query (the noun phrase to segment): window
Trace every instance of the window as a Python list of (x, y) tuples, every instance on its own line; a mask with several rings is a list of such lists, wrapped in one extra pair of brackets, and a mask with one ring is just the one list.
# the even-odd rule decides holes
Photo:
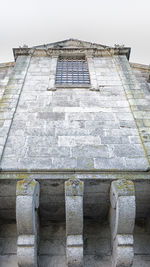
[(56, 77), (55, 84), (59, 86), (60, 85), (83, 86), (88, 86), (90, 83), (89, 73), (88, 68), (88, 64), (85, 57), (78, 58), (80, 57), (59, 57), (57, 63), (56, 73)]

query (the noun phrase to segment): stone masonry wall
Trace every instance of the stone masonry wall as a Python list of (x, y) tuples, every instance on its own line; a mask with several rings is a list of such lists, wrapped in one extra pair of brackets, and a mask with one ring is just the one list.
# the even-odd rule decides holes
[(7, 121), (4, 119), (2, 114), (9, 111), (7, 110), (11, 108), (11, 105), (9, 105), (9, 108), (7, 104), (9, 102), (5, 99), (4, 101), (3, 97), (6, 87), (7, 84), (13, 68), (14, 63), (1, 63), (0, 66), (0, 155), (1, 155), (5, 141), (4, 134), (5, 130), (7, 127)]
[(0, 158), (1, 160), (4, 150), (5, 146), (9, 133), (12, 123), (14, 115), (16, 111), (19, 99), (24, 82), (24, 79), (26, 74), (26, 70), (28, 66), (29, 60), (31, 58), (24, 56), (20, 56), (22, 57), (18, 57), (16, 64), (9, 76), (9, 80), (7, 76), (5, 80), (8, 82), (3, 91), (0, 102)]
[[(19, 65), (23, 75), (22, 88), (18, 99), (18, 103), (12, 121), (11, 127), (4, 152), (1, 165), (3, 169), (57, 169), (100, 170), (147, 170), (149, 164), (139, 136), (135, 121), (127, 98), (125, 92), (121, 77), (124, 77), (124, 69), (118, 70), (116, 65), (117, 55), (115, 58), (111, 57), (93, 58), (93, 65), (100, 91), (92, 91), (88, 89), (79, 89), (75, 88), (71, 89), (58, 89), (55, 91), (47, 91), (52, 64), (51, 57), (32, 57), (25, 67), (20, 63), (25, 60), (23, 56), (16, 65), (16, 70)], [(124, 82), (128, 84), (128, 80)]]
[[(129, 63), (125, 57), (123, 57), (119, 56), (116, 60), (116, 62), (118, 66), (118, 73), (120, 73), (120, 75), (122, 82), (131, 110), (132, 113), (135, 120), (136, 124), (142, 144), (148, 161), (149, 161), (150, 164), (150, 133), (149, 129), (150, 123), (150, 105), (149, 90), (149, 86), (147, 82), (148, 78), (148, 72), (147, 74), (147, 78), (146, 80), (144, 75), (144, 77), (139, 77), (139, 74), (135, 76), (133, 71), (130, 66)], [(122, 74), (122, 70), (123, 72), (123, 77)]]
[(5, 88), (7, 84), (11, 73), (13, 68), (14, 63), (10, 62), (12, 63), (1, 63), (0, 66), (0, 99), (1, 99), (4, 92)]
[[(45, 56), (35, 56), (30, 55), (18, 56), (12, 72), (10, 68), (3, 70), (0, 65), (0, 156), (1, 160), (0, 213), (0, 267), (9, 267), (26, 266), (30, 260), (30, 265), (35, 266), (38, 260), (40, 267), (66, 266), (72, 262), (72, 252), (78, 250), (77, 256), (73, 254), (73, 258), (88, 267), (93, 266), (110, 267), (112, 259), (117, 260), (114, 251), (122, 250), (120, 256), (121, 260), (133, 261), (132, 267), (148, 267), (150, 262), (149, 229), (149, 169), (150, 159), (149, 122), (150, 118), (149, 109), (150, 99), (149, 88), (146, 82), (147, 74), (131, 68), (129, 63), (125, 56), (115, 56), (110, 53), (111, 50), (105, 50), (106, 57), (93, 57), (89, 56), (88, 60), (91, 80), (91, 88), (50, 88), (55, 78), (56, 58), (51, 58), (46, 51)], [(125, 255), (128, 249), (132, 249), (132, 255)], [(116, 240), (122, 240), (117, 245)], [(130, 235), (129, 241), (125, 238)], [(111, 222), (111, 228), (109, 224), (109, 217)], [(34, 176), (34, 182), (30, 176)], [(131, 266), (128, 262), (125, 266)]]
[(145, 148), (147, 152), (148, 157), (150, 160), (150, 81), (149, 83), (147, 82), (149, 78), (150, 73), (150, 69), (148, 70), (141, 69), (137, 67), (137, 68), (133, 65), (132, 69), (135, 76), (140, 87), (141, 91), (139, 91), (140, 93), (137, 97), (137, 104), (135, 101), (136, 106), (135, 107), (135, 109), (140, 112), (138, 114), (139, 119), (138, 117), (139, 124), (141, 128), (141, 135)]

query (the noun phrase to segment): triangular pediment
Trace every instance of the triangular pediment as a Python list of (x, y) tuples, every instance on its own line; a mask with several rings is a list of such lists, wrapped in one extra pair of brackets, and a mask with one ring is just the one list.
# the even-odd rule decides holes
[(93, 48), (104, 49), (109, 46), (100, 45), (102, 44), (97, 44), (90, 42), (80, 40), (76, 39), (69, 39), (65, 40), (52, 43), (36, 46), (33, 47), (36, 48), (41, 49), (45, 48), (49, 49), (50, 48), (59, 48), (57, 49), (62, 48)]
[(79, 50), (85, 54), (89, 56), (109, 56), (114, 54), (115, 55), (125, 55), (129, 60), (130, 53), (130, 49), (131, 48), (118, 45), (113, 46), (115, 47), (109, 46), (107, 46), (90, 42), (80, 40), (76, 39), (66, 39), (68, 40), (64, 40), (52, 43), (46, 44), (30, 47), (25, 46), (13, 49), (13, 50), (15, 61), (18, 56), (25, 55), (29, 55), (44, 56), (48, 54), (48, 55), (52, 55), (58, 56), (58, 52), (60, 52), (60, 50), (67, 51), (67, 53), (72, 53), (72, 49), (75, 54), (75, 50)]

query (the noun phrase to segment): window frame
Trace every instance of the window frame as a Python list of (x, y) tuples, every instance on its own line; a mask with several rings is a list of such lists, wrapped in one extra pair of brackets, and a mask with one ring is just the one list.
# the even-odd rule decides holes
[[(60, 89), (75, 88), (73, 89), (79, 88), (84, 89), (88, 89), (92, 91), (99, 91), (99, 87), (96, 74), (95, 71), (94, 60), (94, 56), (90, 53), (82, 53), (75, 51), (69, 51), (69, 53), (65, 52), (61, 53), (57, 53), (51, 56), (51, 60), (50, 74), (49, 81), (47, 89), (49, 91), (55, 91), (60, 88)], [(58, 58), (61, 56), (66, 57), (67, 59), (68, 55), (70, 57), (82, 57), (84, 56), (87, 62), (89, 77), (89, 84), (57, 84), (55, 83), (56, 79), (56, 74)]]
[[(89, 88), (91, 86), (90, 75), (88, 63), (87, 57), (86, 56), (82, 54), (83, 55), (77, 54), (78, 55), (71, 54), (73, 55), (60, 55), (57, 59), (56, 73), (55, 78), (55, 87), (58, 88)], [(74, 61), (82, 60), (86, 62), (87, 63), (87, 67), (89, 83), (71, 83), (73, 82), (69, 83), (68, 82), (64, 83), (57, 83), (56, 78), (57, 80), (57, 69), (59, 61), (63, 60), (61, 61), (65, 60), (64, 61), (70, 60), (71, 61), (76, 60)]]

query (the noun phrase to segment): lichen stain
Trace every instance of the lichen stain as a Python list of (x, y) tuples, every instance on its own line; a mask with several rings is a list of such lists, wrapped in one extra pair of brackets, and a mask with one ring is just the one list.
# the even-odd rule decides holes
[(79, 183), (80, 192), (84, 191), (83, 190), (83, 182), (81, 180)]
[(17, 190), (19, 194), (23, 193), (25, 191), (26, 187), (31, 187), (32, 188), (36, 185), (36, 181), (32, 179), (24, 179), (22, 180), (17, 182)]
[(120, 183), (116, 182), (115, 183), (116, 187), (120, 190), (124, 190), (123, 189), (131, 192), (135, 190), (134, 187), (134, 185), (132, 181), (127, 181), (129, 180), (123, 181), (120, 180)]
[(17, 177), (17, 179), (25, 179), (30, 177), (30, 174), (24, 173), (23, 174), (19, 174)]
[(70, 181), (67, 181), (66, 184), (66, 186), (70, 186)]
[(3, 97), (0, 101), (0, 108), (7, 109), (9, 108), (9, 103), (7, 102), (6, 101)]

